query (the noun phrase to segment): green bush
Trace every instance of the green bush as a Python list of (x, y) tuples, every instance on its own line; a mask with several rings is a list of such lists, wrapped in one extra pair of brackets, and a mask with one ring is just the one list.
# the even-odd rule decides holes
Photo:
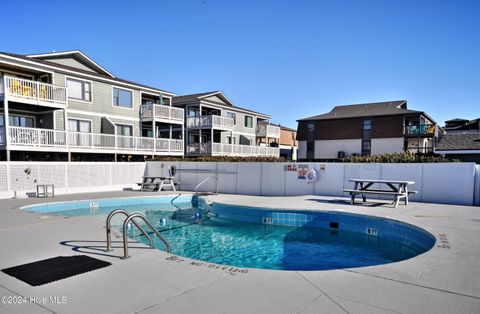
[(355, 163), (434, 163), (455, 162), (459, 160), (449, 159), (439, 155), (427, 155), (404, 152), (400, 153), (392, 153), (379, 155), (365, 156), (356, 156), (348, 157), (336, 160), (336, 162)]

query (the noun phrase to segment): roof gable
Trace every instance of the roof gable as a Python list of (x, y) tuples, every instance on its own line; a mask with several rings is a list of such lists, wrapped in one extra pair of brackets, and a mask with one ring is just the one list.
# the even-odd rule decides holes
[(101, 74), (109, 76), (115, 79), (115, 76), (94, 61), (82, 52), (78, 50), (71, 51), (55, 52), (50, 53), (27, 55), (28, 57), (41, 60), (53, 62), (59, 64), (68, 66)]

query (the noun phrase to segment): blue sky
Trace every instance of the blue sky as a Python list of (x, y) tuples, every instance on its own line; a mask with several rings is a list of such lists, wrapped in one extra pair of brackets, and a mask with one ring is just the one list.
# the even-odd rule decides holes
[(334, 105), (406, 99), (410, 108), (425, 111), (439, 122), (455, 117), (480, 118), (480, 1), (396, 1), (342, 0), (320, 1), (212, 1), (28, 1), (2, 2), (2, 21), (3, 29), (0, 50), (17, 54), (80, 49), (117, 76), (181, 94), (221, 90), (237, 105), (273, 115), (274, 122), (296, 128), (296, 119), (329, 111)]

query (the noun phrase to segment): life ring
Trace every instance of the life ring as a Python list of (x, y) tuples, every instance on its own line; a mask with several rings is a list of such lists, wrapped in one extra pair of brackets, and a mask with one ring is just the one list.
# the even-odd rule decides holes
[(308, 183), (312, 183), (316, 181), (317, 179), (317, 173), (314, 168), (310, 169), (309, 169), (306, 174), (306, 178), (308, 182)]

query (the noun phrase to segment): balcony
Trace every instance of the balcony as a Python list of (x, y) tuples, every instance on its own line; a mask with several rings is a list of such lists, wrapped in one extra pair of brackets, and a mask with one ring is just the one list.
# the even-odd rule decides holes
[(140, 114), (142, 121), (153, 121), (153, 114), (155, 111), (155, 120), (168, 123), (183, 124), (184, 122), (184, 109), (169, 106), (153, 104), (149, 104), (147, 105), (142, 105), (140, 108)]
[(110, 134), (102, 134), (64, 131), (47, 129), (16, 127), (9, 127), (6, 134), (4, 125), (0, 129), (0, 146), (10, 145), (9, 149), (28, 150), (73, 151), (77, 151), (97, 153), (138, 153), (166, 155), (183, 155), (183, 140), (171, 139), (156, 139), (156, 145), (154, 148), (154, 138), (127, 136), (121, 136)]
[(438, 129), (435, 124), (424, 124), (420, 125), (404, 126), (404, 133), (406, 137), (433, 137), (438, 135)]
[(257, 146), (241, 145), (230, 144), (214, 143), (196, 143), (192, 144), (187, 144), (186, 154), (195, 155), (222, 156), (254, 156), (275, 157), (279, 157), (280, 148), (274, 147)]
[(188, 117), (186, 120), (186, 124), (187, 128), (210, 128), (224, 130), (232, 130), (234, 125), (234, 121), (232, 118), (224, 117), (216, 115), (204, 115), (206, 116), (192, 117)]
[(0, 79), (0, 95), (1, 95), (11, 101), (36, 105), (64, 108), (66, 103), (66, 87), (43, 83), (35, 81), (16, 78), (14, 77), (5, 76)]
[(266, 124), (258, 124), (256, 130), (256, 135), (257, 137), (274, 138), (280, 138), (280, 127), (272, 125)]

